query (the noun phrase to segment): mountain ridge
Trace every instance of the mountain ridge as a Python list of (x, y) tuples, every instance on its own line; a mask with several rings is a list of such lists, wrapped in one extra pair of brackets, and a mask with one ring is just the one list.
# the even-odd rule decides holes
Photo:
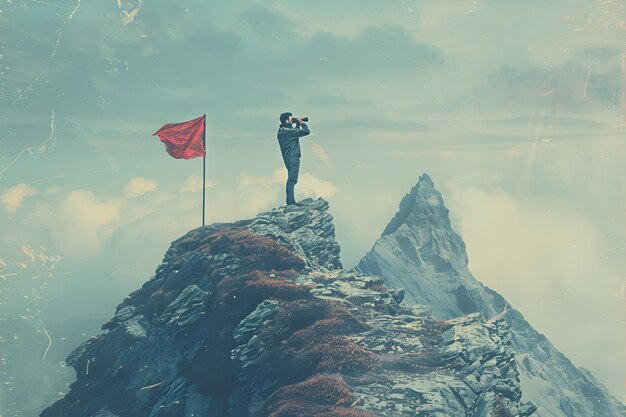
[(469, 314), (445, 321), (435, 319), (429, 306), (402, 304), (405, 291), (385, 289), (379, 277), (343, 270), (327, 201), (307, 199), (303, 207), (283, 206), (239, 222), (210, 225), (195, 229), (173, 242), (152, 278), (120, 303), (113, 318), (102, 326), (106, 332), (83, 343), (72, 352), (65, 362), (76, 369), (77, 377), (66, 396), (43, 411), (41, 417), (121, 417), (264, 416), (389, 417), (469, 415), (480, 417), (531, 416), (537, 406), (522, 401), (518, 366), (514, 360), (507, 325), (501, 317), (486, 321), (478, 314)]
[(424, 174), (401, 202), (398, 211), (381, 236), (353, 270), (382, 277), (388, 288), (400, 287), (405, 289), (407, 302), (429, 305), (437, 318), (446, 319), (479, 311), (486, 319), (503, 314), (511, 330), (512, 346), (521, 369), (522, 391), (526, 394), (525, 398), (539, 405), (537, 417), (615, 417), (624, 415), (626, 408), (589, 372), (581, 371), (564, 355), (553, 346), (546, 336), (536, 331), (525, 319), (521, 313), (512, 306), (498, 293), (477, 280), (468, 269), (468, 259), (465, 244), (462, 239), (450, 226), (449, 213), (431, 178)]

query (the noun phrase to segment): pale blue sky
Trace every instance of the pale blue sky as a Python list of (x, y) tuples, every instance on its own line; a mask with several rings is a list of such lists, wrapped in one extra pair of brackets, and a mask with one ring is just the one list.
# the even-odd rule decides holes
[(467, 243), (471, 269), (480, 281), (501, 293), (578, 366), (589, 368), (618, 398), (624, 400), (624, 376), (625, 184), (624, 13), (617, 1), (305, 1), (172, 2), (138, 1), (0, 0), (0, 260), (2, 315), (55, 321), (82, 316), (107, 320), (124, 297), (150, 277), (171, 241), (199, 224), (201, 160), (181, 161), (170, 158), (153, 134), (162, 124), (188, 120), (207, 112), (208, 221), (231, 221), (283, 204), (283, 173), (275, 132), (282, 111), (309, 116), (312, 134), (304, 140), (299, 197), (323, 196), (330, 201), (345, 266), (353, 267), (379, 236), (403, 196), (425, 171), (431, 176), (449, 208), (453, 225)]

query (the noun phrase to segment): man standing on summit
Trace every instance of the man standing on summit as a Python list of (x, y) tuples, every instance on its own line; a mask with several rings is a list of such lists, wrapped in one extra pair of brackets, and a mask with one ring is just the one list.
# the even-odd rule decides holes
[(286, 184), (286, 205), (301, 205), (295, 201), (294, 188), (298, 180), (298, 176), (301, 156), (299, 138), (307, 135), (311, 132), (304, 121), (308, 121), (308, 118), (301, 119), (300, 117), (293, 118), (291, 113), (287, 112), (280, 115), (280, 124), (277, 135), (283, 160), (288, 172), (288, 178)]

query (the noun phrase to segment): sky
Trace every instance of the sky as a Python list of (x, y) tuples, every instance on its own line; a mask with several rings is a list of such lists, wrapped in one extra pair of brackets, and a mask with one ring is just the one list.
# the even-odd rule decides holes
[(622, 3), (613, 0), (439, 1), (262, 1), (213, 2), (36, 0), (0, 0), (0, 318), (26, 320), (37, 329), (43, 354), (61, 342), (64, 334), (49, 334), (48, 327), (79, 319), (108, 320), (124, 297), (151, 277), (170, 242), (201, 223), (202, 159), (174, 160), (152, 134), (162, 125), (207, 115), (207, 223), (234, 221), (283, 204), (285, 173), (276, 139), (279, 114), (286, 111), (310, 118), (311, 135), (301, 140), (303, 154), (296, 198), (321, 197), (329, 200), (345, 267), (352, 267), (370, 249), (420, 174), (429, 173), (449, 209), (452, 225), (466, 242), (470, 269), (480, 282), (499, 292), (576, 365), (588, 368), (618, 399), (625, 400), (626, 198), (626, 17)]

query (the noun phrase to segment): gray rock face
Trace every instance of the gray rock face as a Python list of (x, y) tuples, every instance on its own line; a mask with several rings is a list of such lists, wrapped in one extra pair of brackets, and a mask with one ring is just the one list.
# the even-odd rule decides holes
[[(328, 203), (319, 198), (302, 207), (282, 207), (233, 224), (217, 224), (193, 230), (172, 244), (154, 276), (118, 306), (115, 316), (102, 327), (108, 331), (80, 345), (66, 360), (78, 373), (67, 396), (43, 411), (42, 417), (145, 416), (153, 417), (282, 416), (344, 415), (357, 416), (531, 416), (536, 408), (532, 403), (522, 401), (519, 377), (506, 322), (501, 317), (486, 321), (477, 313), (442, 321), (435, 318), (430, 307), (402, 303), (404, 291), (384, 288), (380, 277), (342, 270)], [(302, 389), (301, 382), (320, 381), (318, 373), (340, 378), (341, 385), (327, 385), (321, 393)], [(270, 412), (272, 400), (283, 397), (277, 412)], [(336, 391), (341, 393), (343, 400), (324, 403)], [(291, 400), (283, 399), (296, 392)]]
[(284, 245), (303, 259), (307, 267), (322, 270), (333, 270), (342, 268), (340, 257), (340, 247), (335, 238), (335, 230), (331, 215), (327, 211), (329, 207), (328, 202), (321, 198), (315, 200), (308, 198), (299, 202), (305, 206), (287, 206), (260, 213), (253, 219), (234, 223), (245, 227), (257, 234), (270, 237), (280, 244)]
[(504, 298), (475, 279), (468, 269), (468, 259), (464, 243), (459, 235), (451, 229), (447, 208), (429, 176), (424, 174), (401, 202), (399, 209), (371, 250), (359, 263), (354, 270), (382, 277), (388, 288), (401, 287), (406, 290), (405, 302), (430, 306), (435, 316), (441, 319), (449, 319), (476, 312), (488, 319), (502, 314), (511, 331), (510, 337), (521, 374), (522, 388), (525, 400), (530, 400), (539, 407), (535, 415), (542, 417), (616, 417), (626, 415), (626, 408), (614, 397), (588, 371), (577, 368), (542, 335), (535, 330)]
[(507, 325), (501, 318), (486, 323), (477, 313), (446, 321), (437, 320), (428, 307), (417, 305), (404, 306), (396, 302), (393, 292), (385, 290), (370, 290), (381, 282), (374, 277), (353, 272), (341, 272), (333, 274), (313, 274), (300, 276), (296, 282), (317, 285), (313, 291), (317, 297), (337, 301), (348, 306), (355, 315), (369, 326), (369, 330), (354, 336), (356, 343), (381, 356), (381, 367), (357, 378), (345, 378), (362, 402), (362, 407), (378, 416), (490, 416), (495, 415), (530, 416), (537, 408), (531, 403), (522, 403), (518, 371), (510, 345)]

